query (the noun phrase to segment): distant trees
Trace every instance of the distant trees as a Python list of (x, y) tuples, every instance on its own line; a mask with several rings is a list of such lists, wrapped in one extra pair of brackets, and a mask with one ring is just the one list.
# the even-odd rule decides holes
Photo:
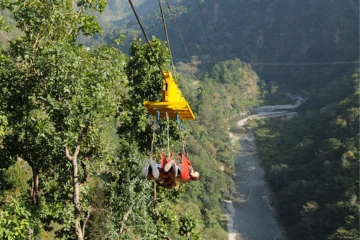
[[(281, 86), (284, 84), (292, 89), (302, 90), (306, 89), (310, 90), (312, 86), (324, 86), (334, 75), (338, 77), (353, 70), (359, 65), (355, 62), (351, 64), (334, 64), (340, 61), (354, 61), (358, 60), (359, 45), (358, 16), (359, 3), (354, 0), (339, 2), (330, 2), (326, 0), (312, 1), (302, 1), (290, 0), (286, 2), (262, 1), (214, 1), (206, 0), (201, 2), (202, 10), (210, 41), (211, 53), (210, 53), (205, 31), (197, 2), (187, 1), (174, 1), (170, 2), (190, 55), (199, 57), (200, 64), (198, 69), (206, 69), (211, 72), (212, 65), (228, 59), (239, 58), (243, 61), (250, 63), (260, 77), (268, 82), (275, 81)], [(163, 30), (157, 6), (149, 1), (140, 0), (147, 9), (141, 15), (150, 35), (163, 36)], [(188, 61), (185, 51), (168, 11), (164, 11), (166, 19), (169, 23), (168, 28), (175, 62)], [(131, 38), (142, 37), (133, 21), (122, 21), (121, 30), (113, 29), (109, 30), (108, 38), (113, 39), (120, 32), (125, 32)], [(126, 8), (126, 4), (122, 4), (121, 1), (109, 1), (115, 11), (109, 14), (117, 14), (122, 15), (122, 10), (116, 7)], [(298, 64), (307, 62), (312, 64)], [(140, 4), (139, 11), (143, 10)], [(315, 26), (312, 22), (318, 22)], [(211, 62), (213, 57), (215, 63)], [(340, 23), (337, 19), (342, 19)]]
[[(273, 120), (263, 120), (256, 132), (256, 137), (260, 156), (266, 171), (266, 178), (274, 192), (274, 201), (281, 219), (285, 226), (290, 239), (359, 239), (359, 228), (357, 224), (359, 220), (359, 186), (357, 181), (359, 172), (359, 151), (358, 147), (359, 131), (359, 111), (354, 109), (359, 109), (359, 70), (351, 76), (346, 76), (329, 84), (328, 87), (318, 90), (304, 106), (298, 116), (285, 121)], [(337, 89), (335, 95), (333, 89)]]

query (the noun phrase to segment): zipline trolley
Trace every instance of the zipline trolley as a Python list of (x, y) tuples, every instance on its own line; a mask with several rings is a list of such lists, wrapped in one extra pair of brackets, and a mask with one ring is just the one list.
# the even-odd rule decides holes
[(169, 119), (178, 121), (179, 119), (184, 120), (195, 120), (195, 116), (190, 107), (188, 103), (182, 95), (182, 93), (177, 86), (174, 79), (169, 71), (163, 71), (164, 75), (164, 78), (162, 92), (162, 99), (160, 102), (144, 101), (145, 106), (151, 114), (159, 119), (165, 119), (168, 114)]

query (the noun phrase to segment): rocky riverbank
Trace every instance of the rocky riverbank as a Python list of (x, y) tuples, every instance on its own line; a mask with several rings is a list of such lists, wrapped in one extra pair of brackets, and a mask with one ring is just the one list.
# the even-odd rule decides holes
[[(236, 190), (232, 201), (224, 200), (222, 204), (223, 211), (227, 219), (228, 240), (282, 240), (286, 239), (284, 234), (278, 222), (275, 217), (274, 212), (270, 203), (270, 192), (264, 179), (264, 172), (257, 158), (255, 139), (251, 133), (239, 134), (229, 132), (233, 144), (240, 144), (240, 149), (235, 160), (235, 172), (233, 178), (236, 186)], [(282, 111), (274, 112), (277, 109), (294, 109), (300, 106), (301, 102), (299, 100), (295, 105), (288, 105), (264, 106), (255, 109), (256, 114), (250, 115), (236, 122), (237, 127), (244, 127), (247, 123), (249, 119), (268, 117), (290, 117), (297, 112)]]

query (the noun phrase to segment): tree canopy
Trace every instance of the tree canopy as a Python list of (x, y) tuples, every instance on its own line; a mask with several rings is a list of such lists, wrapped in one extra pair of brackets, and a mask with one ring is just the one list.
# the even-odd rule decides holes
[(359, 225), (359, 187), (358, 183), (359, 167), (359, 151), (358, 147), (359, 133), (359, 70), (351, 76), (345, 76), (332, 82), (328, 87), (313, 94), (305, 105), (299, 115), (289, 120), (263, 120), (255, 131), (260, 157), (266, 171), (266, 177), (274, 193), (274, 203), (279, 212), (279, 216), (285, 227), (290, 239), (358, 239)]

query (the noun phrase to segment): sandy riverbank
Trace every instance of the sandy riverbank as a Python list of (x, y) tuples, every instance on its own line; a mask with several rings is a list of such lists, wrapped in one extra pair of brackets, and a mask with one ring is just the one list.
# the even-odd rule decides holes
[(223, 212), (225, 213), (227, 220), (227, 224), (228, 240), (237, 240), (238, 234), (234, 226), (235, 209), (234, 208), (232, 201), (228, 200), (223, 200), (222, 205)]

